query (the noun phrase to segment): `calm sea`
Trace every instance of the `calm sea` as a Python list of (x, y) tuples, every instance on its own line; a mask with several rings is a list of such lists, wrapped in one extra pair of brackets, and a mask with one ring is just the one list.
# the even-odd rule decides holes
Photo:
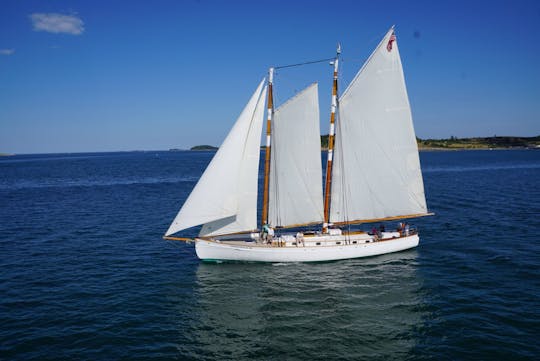
[(291, 360), (423, 360), (507, 360), (540, 359), (540, 151), (514, 151), (422, 152), (421, 156), (428, 206), (438, 215), (413, 221), (420, 228), (421, 244), (417, 249), (378, 257), (317, 264), (203, 264), (196, 259), (192, 245), (162, 241), (163, 234), (211, 158), (212, 152), (155, 152), (31, 155), (0, 158), (0, 360), (112, 360), (116, 359)]

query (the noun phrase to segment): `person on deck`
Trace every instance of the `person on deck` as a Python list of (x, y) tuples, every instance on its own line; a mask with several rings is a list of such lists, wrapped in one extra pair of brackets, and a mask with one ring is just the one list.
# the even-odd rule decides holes
[(263, 243), (267, 243), (268, 238), (269, 228), (267, 224), (264, 224), (262, 228), (261, 234), (261, 238), (263, 242)]
[(271, 244), (272, 240), (272, 239), (274, 236), (274, 230), (267, 224), (265, 224), (262, 228), (261, 236), (262, 236), (263, 243), (266, 243)]
[(400, 222), (399, 224), (398, 222), (398, 226), (397, 230), (400, 234), (401, 236), (404, 230), (404, 223)]
[(372, 232), (371, 232), (373, 235), (375, 239), (381, 238), (380, 237), (379, 230), (375, 227), (373, 227), (372, 230)]
[(302, 232), (298, 232), (296, 235), (296, 240), (297, 246), (302, 245), (304, 245), (304, 236)]
[(274, 229), (272, 227), (268, 227), (268, 243), (271, 243), (275, 233), (274, 234)]

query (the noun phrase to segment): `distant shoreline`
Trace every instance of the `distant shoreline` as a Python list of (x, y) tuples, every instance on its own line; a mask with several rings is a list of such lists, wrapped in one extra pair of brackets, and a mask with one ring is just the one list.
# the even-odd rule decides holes
[(417, 138), (417, 142), (419, 149), (441, 150), (482, 150), (505, 149), (540, 149), (540, 136), (532, 137), (493, 136), (495, 137), (471, 138), (462, 138), (452, 137), (448, 139), (424, 139)]
[[(528, 137), (500, 136), (467, 138), (458, 138), (453, 136), (446, 139), (421, 139), (417, 137), (418, 150), (439, 151), (467, 150), (522, 149), (540, 149), (540, 136)], [(321, 142), (322, 148), (326, 148), (328, 144), (328, 136), (324, 134), (321, 138)]]
[[(496, 136), (492, 137), (474, 138), (461, 138), (453, 137), (446, 139), (423, 139), (417, 138), (417, 143), (419, 151), (452, 151), (475, 150), (512, 150), (535, 149), (540, 149), (540, 136), (530, 137)], [(324, 151), (328, 150), (328, 135), (321, 135), (321, 150)], [(210, 150), (208, 149), (193, 149), (194, 147), (190, 150)], [(264, 150), (265, 146), (261, 146), (261, 149)], [(207, 146), (197, 146), (200, 147), (209, 147)]]
[(540, 147), (504, 147), (482, 148), (424, 148), (420, 147), (417, 149), (421, 152), (441, 152), (464, 151), (482, 151), (503, 150), (540, 150)]

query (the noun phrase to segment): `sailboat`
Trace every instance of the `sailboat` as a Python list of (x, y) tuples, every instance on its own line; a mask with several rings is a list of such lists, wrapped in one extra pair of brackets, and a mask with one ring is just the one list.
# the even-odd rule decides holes
[[(399, 229), (387, 230), (382, 227), (368, 231), (357, 229), (355, 225), (406, 219), (431, 215), (427, 208), (416, 140), (396, 37), (393, 26), (386, 34), (343, 93), (338, 93), (338, 74), (341, 50), (339, 45), (333, 63), (333, 80), (326, 174), (323, 182), (319, 117), (318, 84), (312, 84), (274, 110), (273, 94), (274, 68), (270, 68), (268, 79), (262, 80), (165, 234), (164, 239), (194, 242), (197, 256), (202, 260), (217, 261), (296, 262), (328, 261), (371, 256), (400, 251), (415, 247), (420, 243), (417, 230), (401, 223)], [(261, 138), (266, 109), (266, 140), (261, 221), (257, 224), (258, 179)], [(194, 238), (173, 236), (178, 232), (202, 224), (199, 235)]]

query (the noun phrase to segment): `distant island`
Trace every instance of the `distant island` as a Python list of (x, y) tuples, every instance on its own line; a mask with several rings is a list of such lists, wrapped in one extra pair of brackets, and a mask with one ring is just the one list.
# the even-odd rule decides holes
[(192, 151), (207, 151), (218, 150), (218, 147), (213, 146), (209, 145), (198, 145), (191, 148), (189, 149)]

